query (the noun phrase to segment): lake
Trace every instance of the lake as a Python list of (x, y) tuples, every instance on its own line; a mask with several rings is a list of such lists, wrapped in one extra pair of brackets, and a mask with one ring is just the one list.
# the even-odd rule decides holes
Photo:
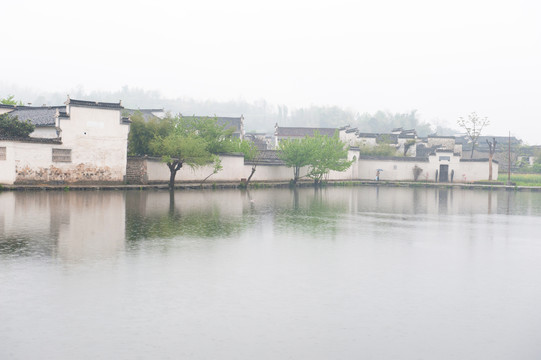
[(426, 188), (369, 187), (316, 188), (195, 191), (112, 191), (0, 192), (0, 359), (463, 359), (541, 359), (541, 210), (541, 193)]

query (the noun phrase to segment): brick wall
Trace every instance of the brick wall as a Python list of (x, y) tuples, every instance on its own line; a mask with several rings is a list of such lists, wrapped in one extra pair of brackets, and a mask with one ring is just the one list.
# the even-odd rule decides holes
[(148, 184), (147, 165), (147, 157), (128, 157), (127, 161), (126, 176), (126, 184)]

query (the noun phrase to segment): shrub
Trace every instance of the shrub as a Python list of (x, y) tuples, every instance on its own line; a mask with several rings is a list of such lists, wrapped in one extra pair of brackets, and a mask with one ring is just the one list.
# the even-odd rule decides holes
[(34, 130), (35, 126), (28, 121), (19, 121), (17, 116), (12, 116), (8, 113), (0, 114), (0, 136), (15, 137), (20, 137), (24, 138), (29, 136)]

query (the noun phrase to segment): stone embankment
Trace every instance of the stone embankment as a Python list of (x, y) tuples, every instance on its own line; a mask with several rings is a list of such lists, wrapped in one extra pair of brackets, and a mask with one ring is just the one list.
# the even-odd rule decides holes
[[(429, 188), (449, 188), (487, 190), (531, 191), (541, 191), (541, 187), (533, 186), (520, 186), (496, 184), (439, 183), (388, 181), (380, 181), (358, 180), (356, 181), (328, 181), (325, 186), (369, 186), (392, 187)], [(40, 184), (36, 185), (31, 185), (22, 184), (18, 185), (0, 185), (0, 191), (65, 191), (72, 190), (85, 191), (108, 190), (168, 190), (168, 184), (156, 184), (140, 185), (118, 184), (110, 185), (104, 184), (98, 185), (94, 184), (90, 185), (79, 184), (59, 185)], [(243, 188), (240, 183), (226, 182), (218, 183), (179, 183), (175, 184), (175, 189), (182, 190), (223, 189)], [(265, 188), (290, 187), (290, 182), (255, 182), (250, 184), (250, 189)], [(297, 183), (297, 187), (312, 187), (314, 183), (306, 181)]]

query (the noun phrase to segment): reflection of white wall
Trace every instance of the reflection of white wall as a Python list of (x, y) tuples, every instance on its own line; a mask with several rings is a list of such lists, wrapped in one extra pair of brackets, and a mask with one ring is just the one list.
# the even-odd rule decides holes
[(50, 228), (50, 213), (46, 198), (41, 194), (31, 194), (12, 192), (2, 192), (0, 195), (0, 227), (1, 231), (0, 235), (5, 236), (11, 236), (19, 234), (25, 234), (30, 235), (38, 233), (48, 233)]
[(0, 238), (11, 238), (24, 240), (27, 247), (33, 251), (39, 251), (48, 255), (53, 254), (64, 260), (95, 259), (111, 257), (124, 249), (125, 237), (125, 200), (123, 192), (62, 192), (8, 192), (0, 193)]
[(96, 259), (113, 257), (125, 248), (125, 202), (124, 193), (118, 192), (100, 193), (96, 192), (88, 193), (71, 193), (64, 200), (62, 206), (68, 208), (69, 222), (61, 224), (59, 228), (57, 256), (65, 260)]

